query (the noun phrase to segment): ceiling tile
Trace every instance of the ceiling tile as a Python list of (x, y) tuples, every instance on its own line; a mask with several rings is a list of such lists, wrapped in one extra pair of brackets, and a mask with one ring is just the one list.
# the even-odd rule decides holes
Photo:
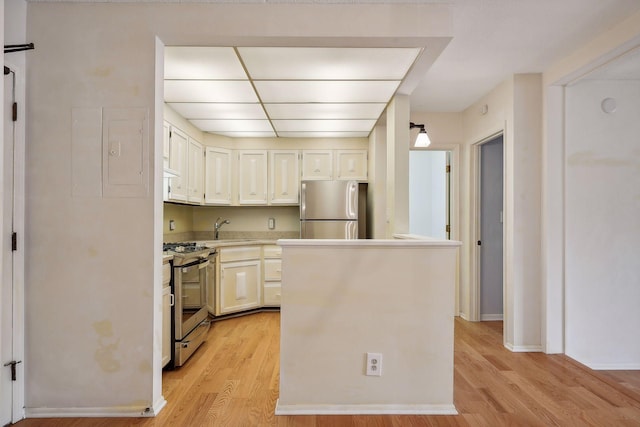
[(310, 104), (298, 103), (290, 104), (264, 104), (265, 108), (271, 119), (375, 119), (379, 118), (387, 104), (385, 103), (314, 103)]
[(267, 120), (237, 120), (215, 119), (211, 119), (209, 120), (190, 120), (190, 122), (203, 131), (210, 132), (268, 132), (273, 130), (269, 121)]
[(308, 103), (312, 102), (323, 103), (374, 102), (387, 103), (390, 99), (399, 85), (400, 81), (256, 81), (254, 83), (262, 101), (266, 103)]
[(248, 78), (233, 48), (229, 47), (165, 47), (165, 67), (164, 67), (165, 79), (194, 79), (205, 80), (209, 79), (224, 80), (246, 80)]
[(267, 119), (266, 115), (261, 105), (257, 103), (167, 103), (171, 108), (183, 117), (187, 119), (208, 119), (212, 118), (221, 119)]
[(314, 48), (276, 47), (239, 47), (238, 50), (251, 78), (255, 80), (374, 80), (402, 80), (420, 52), (422, 48), (328, 48), (318, 47)]
[(218, 131), (210, 133), (214, 133), (218, 135), (226, 136), (232, 138), (275, 138), (276, 136), (275, 132), (271, 131), (253, 132), (241, 131), (243, 132), (237, 131)]
[(200, 80), (165, 80), (164, 89), (164, 96), (165, 102), (237, 102), (254, 103), (259, 101), (251, 85), (248, 81), (222, 81)]
[(334, 132), (323, 131), (319, 132), (279, 132), (278, 135), (279, 137), (288, 138), (359, 138), (368, 137), (370, 131), (362, 132)]
[(372, 129), (376, 122), (376, 120), (273, 120), (272, 122), (277, 132), (290, 132), (301, 131), (305, 132), (314, 131), (338, 131), (342, 132), (346, 131), (355, 132), (368, 132)]

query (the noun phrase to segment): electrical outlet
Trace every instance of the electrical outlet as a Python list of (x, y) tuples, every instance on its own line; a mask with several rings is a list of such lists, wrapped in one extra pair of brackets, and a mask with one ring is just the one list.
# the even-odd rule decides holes
[(268, 229), (272, 230), (275, 229), (275, 218), (271, 218), (273, 217), (269, 218), (268, 219)]
[(171, 231), (175, 230), (175, 221), (173, 220), (169, 220), (169, 230)]
[(381, 376), (382, 372), (382, 353), (366, 353), (366, 360), (365, 371), (367, 376)]

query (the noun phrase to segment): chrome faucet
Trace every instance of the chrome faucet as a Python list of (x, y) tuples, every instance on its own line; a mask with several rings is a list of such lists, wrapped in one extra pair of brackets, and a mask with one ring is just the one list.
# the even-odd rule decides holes
[(230, 224), (230, 221), (227, 219), (221, 222), (221, 217), (218, 217), (214, 225), (214, 240), (218, 240), (219, 238), (219, 231), (221, 227), (225, 224)]

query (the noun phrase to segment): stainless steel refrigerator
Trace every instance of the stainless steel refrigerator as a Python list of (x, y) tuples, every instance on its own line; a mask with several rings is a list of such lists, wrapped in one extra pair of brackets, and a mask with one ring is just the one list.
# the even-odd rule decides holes
[(307, 239), (350, 239), (367, 238), (366, 205), (367, 184), (354, 181), (301, 181), (300, 223), (300, 237)]

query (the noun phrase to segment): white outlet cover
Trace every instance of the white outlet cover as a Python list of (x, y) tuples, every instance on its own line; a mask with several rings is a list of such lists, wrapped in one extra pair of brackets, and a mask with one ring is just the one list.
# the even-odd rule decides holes
[(366, 359), (365, 374), (368, 376), (381, 376), (382, 372), (382, 353), (366, 353)]

